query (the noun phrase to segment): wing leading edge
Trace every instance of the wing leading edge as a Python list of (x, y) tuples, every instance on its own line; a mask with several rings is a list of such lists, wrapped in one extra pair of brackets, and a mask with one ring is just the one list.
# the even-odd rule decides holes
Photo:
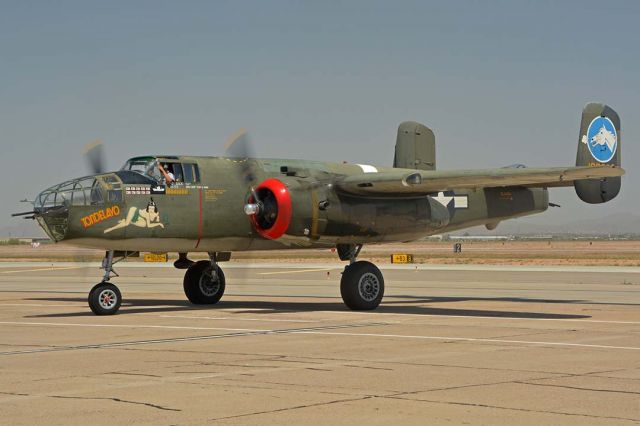
[(337, 181), (335, 185), (344, 192), (361, 195), (379, 195), (383, 196), (400, 195), (425, 195), (435, 192), (466, 188), (481, 188), (515, 186), (538, 187), (550, 187), (573, 186), (574, 181), (580, 180), (622, 176), (625, 172), (622, 168), (615, 166), (590, 167), (583, 166), (581, 167), (532, 168), (515, 168), (451, 171), (427, 171), (403, 170), (347, 176)]

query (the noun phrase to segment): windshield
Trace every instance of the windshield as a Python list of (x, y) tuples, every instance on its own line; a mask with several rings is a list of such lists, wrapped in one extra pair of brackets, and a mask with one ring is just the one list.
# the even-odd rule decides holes
[(129, 159), (120, 170), (125, 171), (131, 171), (136, 172), (142, 175), (153, 178), (157, 180), (160, 178), (158, 169), (157, 168), (157, 159), (154, 157), (134, 157), (136, 158)]

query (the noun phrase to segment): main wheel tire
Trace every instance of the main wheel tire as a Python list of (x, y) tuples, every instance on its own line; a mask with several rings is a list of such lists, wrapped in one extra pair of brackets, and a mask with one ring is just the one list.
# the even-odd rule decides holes
[(341, 278), (341, 292), (342, 298), (346, 306), (353, 310), (372, 310), (378, 307), (384, 295), (384, 279), (379, 269), (372, 263), (365, 261), (358, 261), (346, 267)]
[(225, 290), (225, 277), (221, 268), (217, 265), (213, 266), (209, 261), (202, 260), (195, 263), (185, 273), (183, 285), (185, 294), (190, 302), (194, 304), (214, 304), (218, 302), (223, 295)]
[(101, 282), (93, 287), (88, 296), (88, 303), (91, 310), (97, 315), (113, 315), (119, 310), (122, 301), (122, 297), (118, 287), (113, 284), (106, 282)]

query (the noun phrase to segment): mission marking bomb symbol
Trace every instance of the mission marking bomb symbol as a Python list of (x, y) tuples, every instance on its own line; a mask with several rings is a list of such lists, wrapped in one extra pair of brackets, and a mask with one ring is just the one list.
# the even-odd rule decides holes
[(582, 137), (581, 141), (586, 144), (593, 158), (601, 163), (608, 163), (614, 156), (617, 149), (617, 132), (611, 120), (607, 117), (596, 117), (591, 122), (587, 130), (587, 134)]

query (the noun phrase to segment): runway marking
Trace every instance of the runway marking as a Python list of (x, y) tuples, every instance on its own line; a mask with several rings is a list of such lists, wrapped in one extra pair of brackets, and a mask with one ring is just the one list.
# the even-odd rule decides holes
[(0, 306), (20, 306), (41, 307), (76, 307), (79, 305), (77, 304), (29, 304), (9, 303), (0, 303)]
[(420, 314), (396, 313), (374, 312), (367, 313), (367, 312), (344, 311), (340, 312), (336, 311), (315, 311), (321, 313), (356, 315), (367, 316), (379, 315), (396, 316), (406, 316), (419, 318), (422, 317), (445, 318), (479, 319), (486, 319), (512, 321), (516, 320), (529, 321), (548, 321), (571, 322), (599, 323), (612, 324), (619, 324), (640, 325), (640, 322), (636, 321), (621, 321), (599, 320), (578, 319), (564, 318), (530, 318), (501, 316), (486, 316), (464, 315), (454, 315)]
[(521, 344), (537, 346), (583, 347), (586, 348), (612, 349), (631, 350), (636, 350), (640, 351), (640, 347), (615, 346), (605, 345), (587, 344), (563, 342), (552, 342), (530, 341), (482, 338), (453, 337), (437, 336), (401, 335), (387, 334), (365, 333), (341, 333), (337, 332), (307, 331), (292, 331), (291, 334), (309, 334), (337, 336), (360, 337), (372, 337), (395, 338), (427, 340), (455, 341), (493, 343), (506, 343)]
[(47, 271), (63, 270), (78, 269), (82, 269), (87, 267), (85, 266), (69, 266), (67, 267), (52, 267), (44, 268), (30, 269), (14, 270), (4, 271), (0, 271), (0, 273), (5, 274), (17, 273), (26, 272)]
[(64, 326), (110, 328), (134, 328), (171, 329), (180, 329), (197, 331), (198, 330), (208, 330), (231, 331), (258, 332), (272, 331), (274, 330), (262, 329), (227, 328), (205, 327), (181, 326), (155, 325), (116, 324), (90, 324), (68, 323), (36, 322), (1, 321), (0, 324), (9, 325), (20, 325), (43, 326)]
[(36, 322), (20, 322), (2, 321), (0, 324), (13, 325), (42, 326), (64, 326), (115, 328), (145, 328), (168, 329), (205, 330), (213, 330), (232, 331), (237, 333), (208, 336), (192, 336), (129, 342), (122, 342), (54, 348), (9, 352), (0, 352), (0, 355), (10, 355), (26, 353), (46, 352), (73, 349), (80, 349), (103, 348), (134, 345), (140, 344), (167, 343), (185, 341), (206, 340), (227, 337), (234, 337), (279, 334), (300, 334), (334, 336), (359, 337), (389, 338), (423, 340), (513, 344), (537, 346), (564, 347), (628, 350), (640, 351), (640, 347), (619, 346), (562, 342), (552, 342), (517, 340), (482, 338), (438, 336), (404, 335), (376, 333), (350, 333), (322, 331), (322, 330), (358, 327), (372, 327), (388, 325), (387, 323), (373, 323), (338, 325), (312, 328), (280, 329), (245, 329), (223, 328), (146, 325), (99, 324), (58, 323)]
[[(388, 325), (385, 323), (362, 323), (358, 324), (343, 324), (314, 327), (268, 330), (261, 329), (242, 331), (238, 331), (231, 333), (212, 335), (179, 337), (131, 341), (108, 343), (89, 344), (72, 346), (63, 346), (35, 349), (14, 351), (0, 352), (0, 355), (18, 355), (38, 353), (54, 352), (74, 350), (111, 348), (153, 344), (210, 340), (237, 337), (244, 337), (282, 334), (290, 334), (295, 331), (314, 331), (336, 329), (368, 327), (375, 326)], [(64, 325), (61, 323), (25, 323), (27, 324)], [(67, 324), (70, 325), (84, 325), (82, 324)]]
[(309, 269), (297, 270), (287, 271), (265, 272), (261, 272), (257, 274), (261, 275), (266, 275), (287, 274), (299, 273), (310, 272), (330, 271), (339, 268), (323, 268), (319, 269)]
[(305, 323), (318, 323), (323, 321), (313, 320), (306, 320), (284, 319), (274, 319), (252, 318), (245, 318), (223, 317), (192, 316), (168, 315), (161, 315), (158, 317), (165, 318), (173, 318), (196, 319), (221, 320), (251, 321), (268, 322), (282, 322)]

